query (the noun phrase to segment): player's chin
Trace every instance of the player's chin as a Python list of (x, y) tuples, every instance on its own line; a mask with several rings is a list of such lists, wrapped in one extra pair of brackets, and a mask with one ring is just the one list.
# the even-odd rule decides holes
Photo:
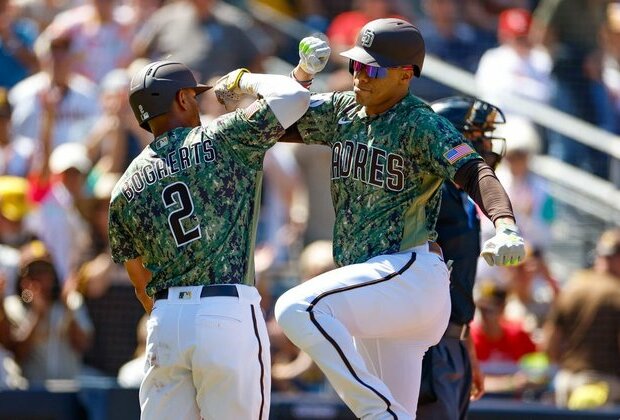
[(354, 87), (353, 89), (357, 103), (361, 105), (366, 105), (368, 102), (369, 97), (370, 99), (370, 92), (366, 90), (363, 90), (357, 87)]

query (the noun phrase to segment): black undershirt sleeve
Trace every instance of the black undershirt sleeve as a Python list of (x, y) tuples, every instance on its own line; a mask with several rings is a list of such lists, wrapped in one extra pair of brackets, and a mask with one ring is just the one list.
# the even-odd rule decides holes
[(462, 188), (474, 201), (491, 221), (495, 222), (498, 218), (507, 217), (515, 220), (511, 204), (509, 198), (500, 182), (497, 178), (492, 168), (482, 160), (474, 160), (466, 163), (458, 169), (455, 175), (454, 182)]

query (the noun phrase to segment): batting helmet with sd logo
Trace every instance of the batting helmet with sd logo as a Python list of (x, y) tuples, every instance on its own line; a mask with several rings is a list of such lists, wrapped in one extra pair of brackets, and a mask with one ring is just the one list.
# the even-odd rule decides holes
[(192, 87), (198, 95), (212, 87), (197, 83), (192, 71), (182, 63), (170, 61), (157, 61), (146, 66), (134, 75), (131, 80), (129, 101), (135, 116), (141, 127), (150, 132), (148, 121), (157, 116), (167, 113), (171, 108), (174, 98), (179, 90)]
[(407, 21), (396, 18), (385, 18), (374, 20), (368, 23), (360, 30), (354, 47), (340, 54), (348, 58), (370, 66), (381, 67), (395, 67), (409, 65), (413, 65), (415, 76), (420, 77), (425, 55), (425, 45), (423, 37), (417, 28)]

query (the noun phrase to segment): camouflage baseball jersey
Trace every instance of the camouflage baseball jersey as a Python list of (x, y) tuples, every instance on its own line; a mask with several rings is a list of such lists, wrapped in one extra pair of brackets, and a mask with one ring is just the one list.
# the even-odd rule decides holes
[(153, 275), (146, 292), (151, 295), (160, 290), (174, 286), (218, 284), (231, 283), (254, 284), (254, 269), (253, 258), (264, 154), (285, 131), (264, 100), (259, 100), (246, 109), (224, 115), (205, 127), (175, 129), (155, 139), (131, 164), (115, 187), (110, 204), (109, 234), (113, 260), (119, 263), (142, 256), (145, 267), (151, 271)]
[(334, 259), (339, 266), (363, 262), (377, 255), (395, 253), (436, 239), (435, 227), (441, 198), (440, 187), (444, 179), (453, 179), (457, 169), (469, 160), (481, 158), (450, 122), (432, 111), (424, 102), (410, 94), (399, 103), (380, 115), (366, 116), (363, 106), (357, 105), (353, 91), (312, 95), (308, 112), (296, 124), (305, 143), (327, 144), (332, 150), (331, 177), (331, 192), (336, 215), (334, 230)]

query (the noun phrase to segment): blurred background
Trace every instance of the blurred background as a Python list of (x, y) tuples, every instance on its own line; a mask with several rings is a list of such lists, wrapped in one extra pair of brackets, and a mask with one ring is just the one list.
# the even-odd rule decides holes
[[(371, 19), (402, 16), (419, 27), (426, 41), (427, 55), (421, 78), (412, 82), (410, 91), (428, 102), (457, 93), (476, 96), (502, 108), (508, 120), (495, 133), (507, 139), (507, 155), (497, 172), (512, 201), (517, 219), (529, 247), (526, 260), (517, 267), (492, 269), (480, 264), (476, 293), (478, 311), (471, 334), (485, 372), (487, 395), (471, 405), (470, 418), (620, 418), (620, 404), (620, 101), (620, 1), (601, 0), (0, 0), (0, 299), (0, 419), (138, 419), (137, 392), (144, 364), (144, 314), (124, 269), (111, 261), (107, 238), (107, 210), (112, 187), (131, 161), (152, 139), (135, 121), (126, 96), (131, 75), (148, 61), (165, 58), (186, 62), (201, 81), (215, 80), (235, 68), (246, 67), (252, 71), (287, 74), (297, 62), (298, 40), (313, 33), (327, 34), (333, 51), (329, 65), (314, 81), (311, 91), (348, 90), (352, 84), (346, 61), (337, 54), (353, 45), (359, 29)], [(273, 303), (284, 290), (333, 267), (331, 248), (333, 213), (329, 188), (330, 149), (320, 146), (278, 144), (267, 153), (256, 254), (257, 282), (272, 341), (273, 419), (353, 419), (317, 368), (284, 337), (273, 320)], [(210, 92), (200, 97), (204, 124), (225, 112)], [(493, 234), (489, 223), (483, 230), (483, 240)]]

